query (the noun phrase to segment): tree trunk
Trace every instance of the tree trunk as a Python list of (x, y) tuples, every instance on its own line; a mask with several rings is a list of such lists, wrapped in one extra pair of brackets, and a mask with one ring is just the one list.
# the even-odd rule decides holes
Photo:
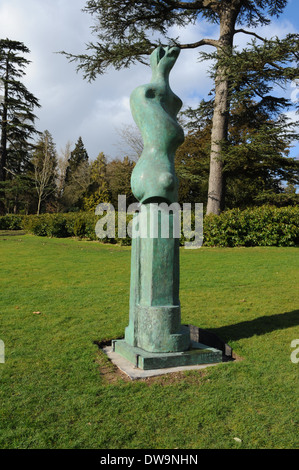
[(38, 215), (40, 214), (41, 198), (40, 195), (38, 199), (37, 216)]
[(218, 71), (220, 78), (218, 75), (215, 90), (215, 100), (213, 117), (211, 139), (210, 169), (209, 176), (207, 214), (212, 213), (218, 215), (223, 205), (222, 201), (223, 189), (223, 180), (222, 176), (223, 164), (221, 152), (222, 148), (222, 141), (227, 140), (228, 114), (228, 84), (227, 80), (222, 79), (222, 73)]
[[(210, 168), (208, 193), (207, 214), (214, 214), (218, 215), (224, 206), (223, 195), (223, 178), (222, 174), (223, 168), (222, 143), (227, 140), (228, 128), (229, 104), (229, 82), (226, 68), (222, 65), (217, 65), (217, 75), (215, 81), (215, 96), (211, 138)], [(225, 55), (230, 55), (232, 50), (234, 30), (237, 12), (229, 7), (222, 14), (220, 20), (220, 33), (219, 44), (217, 49), (219, 60)]]
[[(1, 129), (0, 154), (0, 181), (6, 181), (6, 174), (7, 152), (7, 118), (8, 110), (7, 106), (8, 94), (8, 64), (9, 60), (7, 56), (6, 63), (6, 71), (4, 85), (4, 94), (2, 106), (3, 106)], [(0, 200), (0, 215), (5, 215), (5, 202)], [(4, 190), (4, 186), (1, 192), (1, 197), (5, 195)]]

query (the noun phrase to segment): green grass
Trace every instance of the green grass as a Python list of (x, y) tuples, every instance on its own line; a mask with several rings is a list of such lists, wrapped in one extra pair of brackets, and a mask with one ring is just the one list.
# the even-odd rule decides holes
[[(23, 235), (10, 237), (5, 231), (0, 238), (1, 280), (0, 321), (0, 337), (5, 343), (5, 364), (0, 364), (0, 448), (73, 448), (124, 449), (131, 448), (154, 449), (247, 448), (298, 448), (298, 365), (290, 362), (291, 341), (299, 337), (298, 284), (298, 250), (294, 248), (249, 248), (181, 250), (181, 287), (182, 321), (212, 330), (221, 336), (243, 360), (223, 364), (203, 370), (164, 376), (156, 379), (131, 382), (114, 373), (114, 367), (93, 342), (121, 337), (128, 322), (130, 248), (69, 239), (52, 239)], [(237, 436), (242, 442), (234, 441)]]

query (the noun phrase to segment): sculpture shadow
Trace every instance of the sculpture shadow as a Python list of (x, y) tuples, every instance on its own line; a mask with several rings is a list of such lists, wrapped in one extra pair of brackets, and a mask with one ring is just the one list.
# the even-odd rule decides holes
[[(299, 310), (295, 310), (290, 312), (286, 312), (278, 314), (260, 317), (253, 320), (240, 322), (235, 324), (224, 326), (219, 328), (203, 329), (193, 325), (183, 325), (189, 328), (191, 340), (205, 345), (211, 347), (221, 350), (223, 354), (223, 362), (234, 360), (237, 358), (227, 341), (234, 341), (255, 336), (260, 336), (273, 331), (280, 330), (299, 325)], [(97, 344), (100, 349), (108, 345), (111, 346), (111, 340), (105, 341), (94, 341), (94, 344)]]
[(276, 330), (280, 330), (299, 325), (299, 310), (295, 310), (290, 312), (286, 312), (278, 314), (260, 317), (253, 320), (240, 322), (238, 323), (208, 330), (210, 332), (217, 335), (225, 341), (235, 341), (246, 338), (249, 338), (256, 335), (263, 335)]

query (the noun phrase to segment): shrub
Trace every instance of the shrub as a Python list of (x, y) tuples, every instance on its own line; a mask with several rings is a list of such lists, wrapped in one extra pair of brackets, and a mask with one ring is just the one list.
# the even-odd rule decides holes
[(26, 231), (35, 235), (43, 236), (47, 236), (47, 231), (48, 221), (45, 216), (46, 215), (32, 215), (28, 216), (25, 216), (23, 220), (23, 227)]
[(87, 238), (92, 240), (96, 240), (95, 227), (97, 221), (97, 217), (94, 214), (90, 213), (80, 213), (77, 217), (74, 223), (73, 229), (74, 233), (74, 235), (80, 238)]
[(294, 246), (299, 244), (299, 208), (294, 206), (278, 208), (273, 206), (261, 206), (261, 207), (246, 209), (242, 211), (238, 209), (227, 210), (218, 216), (210, 215), (205, 217), (204, 222), (204, 244), (207, 246), (225, 246), (229, 247), (238, 246)]
[(0, 217), (0, 230), (21, 230), (22, 228), (22, 224), (23, 216), (21, 215), (7, 214), (7, 215)]
[[(292, 246), (299, 245), (299, 207), (293, 206), (279, 208), (272, 206), (262, 206), (243, 210), (234, 209), (223, 212), (219, 216), (211, 215), (204, 217), (203, 233), (205, 246), (221, 246), (225, 247), (244, 246)], [(69, 237), (73, 236), (96, 240), (95, 228), (98, 218), (95, 214), (88, 212), (78, 212), (80, 213), (30, 215), (30, 216), (7, 215), (0, 218), (0, 230), (14, 230), (23, 229), (35, 235), (53, 237)], [(118, 238), (118, 216), (116, 212), (115, 219), (116, 238), (103, 238), (102, 243), (119, 243), (123, 245), (131, 245), (131, 237)], [(180, 242), (182, 246), (189, 237), (182, 229)], [(132, 219), (132, 215), (127, 215), (126, 224)], [(194, 226), (194, 213), (190, 219)]]

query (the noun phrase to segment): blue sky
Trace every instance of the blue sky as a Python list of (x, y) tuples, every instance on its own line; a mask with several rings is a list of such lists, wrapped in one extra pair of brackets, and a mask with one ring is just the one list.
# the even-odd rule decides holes
[[(22, 41), (32, 51), (29, 58), (32, 62), (28, 67), (24, 81), (29, 90), (40, 100), (41, 109), (37, 111), (37, 128), (42, 131), (46, 129), (51, 131), (59, 153), (69, 140), (74, 146), (80, 135), (92, 160), (102, 151), (110, 158), (123, 156), (127, 149), (120, 150), (120, 137), (118, 131), (125, 125), (134, 125), (129, 106), (129, 97), (134, 88), (144, 83), (148, 83), (151, 75), (149, 68), (141, 64), (119, 71), (111, 69), (91, 84), (83, 80), (82, 74), (76, 73), (74, 64), (68, 62), (65, 57), (54, 52), (62, 50), (74, 53), (84, 52), (86, 43), (92, 39), (90, 28), (92, 24), (91, 16), (81, 11), (85, 4), (85, 0), (0, 0), (0, 25), (1, 37)], [(208, 64), (197, 61), (198, 50), (183, 50), (171, 74), (171, 88), (182, 99), (185, 106), (196, 106), (200, 98), (206, 96), (212, 85), (207, 72)], [(289, 32), (299, 32), (299, 0), (289, 0), (285, 13), (278, 19), (273, 20), (270, 26), (256, 29), (259, 34), (269, 37), (276, 35), (282, 37)], [(200, 38), (210, 36), (217, 37), (218, 29), (201, 21), (199, 24), (186, 30), (174, 30), (174, 36), (182, 33), (183, 40), (196, 41)], [(240, 46), (244, 45), (251, 37), (239, 34), (236, 38)], [(286, 97), (297, 97), (297, 89), (290, 87), (286, 91)], [(291, 156), (299, 156), (298, 144), (291, 152)], [(289, 115), (295, 117), (294, 112)]]

